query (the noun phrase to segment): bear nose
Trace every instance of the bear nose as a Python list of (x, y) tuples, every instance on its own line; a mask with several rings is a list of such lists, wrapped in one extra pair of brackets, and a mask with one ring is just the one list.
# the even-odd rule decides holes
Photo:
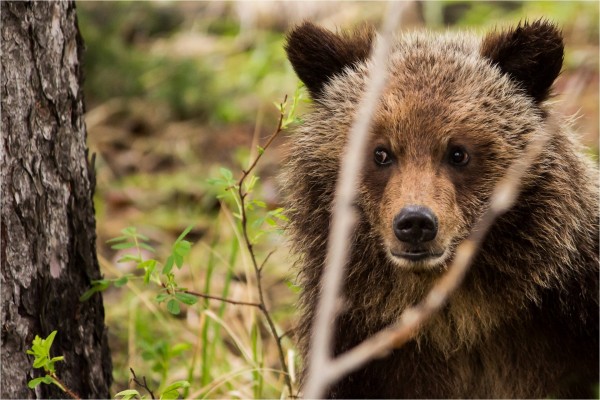
[(394, 217), (393, 224), (393, 229), (396, 236), (400, 241), (409, 243), (414, 245), (419, 244), (433, 240), (436, 236), (438, 228), (438, 224), (437, 217), (428, 207), (411, 205), (404, 208)]

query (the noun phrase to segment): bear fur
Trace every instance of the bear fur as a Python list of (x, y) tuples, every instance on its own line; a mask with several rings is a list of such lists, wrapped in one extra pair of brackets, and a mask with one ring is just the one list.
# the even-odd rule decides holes
[[(554, 110), (558, 105), (550, 98), (551, 87), (563, 64), (563, 41), (560, 31), (551, 23), (541, 20), (494, 32), (481, 39), (466, 33), (408, 33), (397, 37), (389, 60), (389, 77), (373, 121), (355, 206), (358, 216), (343, 288), (343, 305), (334, 325), (335, 355), (348, 350), (376, 332), (394, 323), (405, 308), (419, 302), (452, 261), (455, 249), (487, 207), (491, 191), (513, 161), (522, 156), (526, 144), (536, 135), (550, 136), (543, 151), (525, 175), (517, 203), (494, 223), (461, 287), (411, 342), (345, 377), (329, 388), (329, 398), (485, 398), (594, 397), (599, 379), (599, 288), (598, 173), (571, 131), (568, 122)], [(365, 27), (350, 33), (334, 33), (306, 22), (289, 32), (286, 47), (288, 58), (313, 99), (313, 106), (295, 132), (285, 167), (283, 188), (290, 220), (289, 231), (293, 249), (298, 256), (301, 318), (296, 331), (300, 351), (306, 361), (326, 251), (332, 202), (341, 159), (371, 63), (369, 59), (373, 42), (377, 40), (373, 30)], [(435, 217), (436, 238), (420, 244), (417, 251), (397, 238), (394, 225), (400, 211), (409, 206), (427, 207)], [(432, 254), (412, 261), (410, 251)]]

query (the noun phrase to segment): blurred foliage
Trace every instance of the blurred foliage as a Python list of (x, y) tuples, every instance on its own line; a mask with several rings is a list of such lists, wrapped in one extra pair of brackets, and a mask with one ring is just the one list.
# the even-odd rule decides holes
[[(187, 22), (182, 12), (175, 7), (149, 2), (86, 2), (80, 4), (78, 10), (80, 28), (86, 44), (85, 63), (85, 90), (90, 104), (97, 104), (116, 98), (140, 98), (155, 102), (169, 109), (174, 119), (196, 118), (200, 120), (221, 123), (252, 120), (254, 109), (244, 104), (245, 96), (256, 91), (261, 95), (266, 92), (270, 99), (274, 95), (272, 82), (277, 75), (290, 77), (290, 69), (281, 50), (282, 34), (265, 31), (256, 32), (256, 39), (250, 45), (238, 40), (239, 27), (232, 18), (217, 19), (203, 24), (206, 32), (196, 32), (198, 40), (207, 37), (218, 43), (208, 42), (209, 49), (217, 49), (213, 53), (199, 48), (197, 55), (174, 55), (153, 47), (153, 42), (172, 39), (197, 21)], [(262, 85), (267, 76), (271, 81), (268, 85)]]

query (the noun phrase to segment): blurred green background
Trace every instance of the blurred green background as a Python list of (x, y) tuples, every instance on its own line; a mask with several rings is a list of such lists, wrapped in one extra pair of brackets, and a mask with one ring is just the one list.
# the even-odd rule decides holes
[[(192, 290), (226, 294), (234, 299), (251, 300), (256, 296), (247, 256), (238, 244), (230, 210), (220, 206), (215, 187), (206, 178), (218, 176), (220, 166), (228, 167), (237, 177), (253, 151), (276, 127), (278, 112), (273, 103), (293, 95), (298, 83), (282, 49), (286, 30), (305, 18), (332, 29), (351, 27), (366, 20), (378, 27), (387, 4), (379, 2), (77, 2), (79, 24), (87, 48), (84, 59), (89, 148), (96, 153), (97, 182), (96, 195), (98, 250), (104, 275), (112, 279), (132, 270), (132, 266), (115, 262), (123, 253), (111, 249), (105, 242), (130, 225), (149, 236), (151, 243), (166, 255), (170, 244), (187, 225), (194, 224), (189, 239), (194, 243), (190, 256), (178, 277)], [(176, 319), (153, 301), (157, 291), (130, 282), (126, 287), (109, 289), (104, 296), (115, 370), (113, 393), (128, 388), (129, 367), (146, 376), (155, 388), (178, 379), (189, 379), (193, 386), (184, 394), (193, 397), (280, 397), (284, 391), (275, 347), (256, 310), (213, 302), (187, 308)], [(562, 113), (578, 116), (574, 124), (593, 155), (598, 153), (598, 2), (543, 2), (499, 1), (495, 2), (427, 1), (408, 3), (399, 25), (399, 29), (471, 29), (482, 33), (491, 28), (544, 17), (558, 23), (563, 29), (567, 48), (564, 69), (555, 86)], [(277, 229), (267, 230), (256, 245), (262, 256), (275, 249), (263, 275), (267, 302), (282, 333), (294, 327), (295, 276), (283, 236)], [(284, 132), (266, 153), (258, 168), (261, 179), (255, 195), (271, 210), (281, 205), (276, 176), (290, 136)], [(291, 340), (284, 338), (283, 345), (298, 367)]]

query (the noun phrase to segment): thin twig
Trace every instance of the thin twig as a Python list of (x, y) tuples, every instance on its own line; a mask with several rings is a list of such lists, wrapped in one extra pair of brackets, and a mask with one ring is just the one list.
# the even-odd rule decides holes
[(261, 304), (253, 302), (249, 302), (233, 300), (226, 298), (196, 292), (188, 290), (184, 290), (183, 292), (191, 295), (207, 299), (215, 300), (236, 305), (243, 305), (256, 307), (260, 309), (262, 307)]
[(146, 377), (144, 376), (142, 377), (143, 381), (144, 382), (140, 382), (135, 373), (133, 369), (130, 366), (130, 372), (131, 372), (133, 376), (132, 381), (147, 391), (150, 395), (152, 399), (156, 398), (154, 394), (147, 384)]
[(269, 252), (259, 267), (259, 269), (261, 272), (264, 266), (272, 255), (273, 254), (275, 253), (275, 250), (273, 250)]
[[(277, 136), (281, 133), (282, 129), (282, 125), (284, 116), (283, 112), (281, 112), (279, 117), (277, 129), (275, 131), (268, 139), (264, 147), (262, 152), (259, 152), (257, 156), (247, 170), (242, 170), (242, 176), (238, 183), (240, 187), (243, 182), (251, 171), (255, 168), (259, 160), (261, 159), (264, 152), (272, 143)], [(287, 101), (287, 95), (285, 95), (284, 99), (282, 104)]]
[(511, 208), (518, 196), (522, 178), (529, 168), (539, 155), (548, 139), (548, 135), (538, 135), (531, 140), (527, 147), (523, 156), (515, 161), (509, 168), (503, 179), (497, 184), (491, 197), (489, 207), (475, 225), (470, 236), (461, 243), (457, 249), (453, 262), (446, 272), (418, 305), (407, 309), (401, 314), (398, 323), (381, 331), (335, 359), (322, 370), (326, 384), (330, 384), (373, 359), (386, 354), (392, 349), (400, 347), (413, 338), (421, 326), (430, 319), (432, 315), (444, 305), (449, 297), (461, 284), (485, 236), (497, 218)]
[(348, 258), (350, 236), (356, 217), (353, 205), (359, 173), (362, 167), (367, 136), (376, 107), (387, 78), (387, 61), (391, 46), (391, 39), (405, 3), (400, 2), (390, 2), (382, 33), (375, 46), (364, 95), (358, 107), (354, 122), (348, 135), (348, 144), (342, 159), (333, 204), (331, 228), (328, 241), (328, 248), (322, 280), (322, 288), (312, 332), (312, 336), (305, 396), (309, 398), (317, 398), (323, 395), (327, 383), (325, 379), (332, 354), (332, 325), (335, 320), (339, 295), (344, 274), (344, 267)]
[[(263, 306), (259, 303), (242, 301), (234, 300), (218, 296), (211, 295), (197, 292), (189, 290), (182, 290), (181, 292), (189, 294), (198, 297), (202, 298), (215, 300), (232, 304), (237, 305), (243, 305), (256, 307), (260, 309)], [(169, 292), (171, 292), (164, 283), (161, 283), (162, 287), (166, 289)]]
[[(237, 189), (240, 202), (242, 231), (245, 244), (250, 256), (255, 273), (260, 306), (259, 307), (267, 322), (270, 331), (276, 343), (282, 368), (284, 372), (284, 379), (289, 391), (290, 397), (294, 397), (293, 390), (288, 368), (286, 363), (285, 356), (274, 322), (266, 306), (263, 293), (261, 273), (265, 262), (271, 255), (270, 253), (259, 267), (255, 253), (253, 244), (249, 237), (248, 230), (248, 220), (245, 203), (248, 193), (244, 189), (243, 185), (246, 179), (256, 166), (258, 162), (269, 147), (282, 130), (282, 126), (284, 114), (281, 110), (278, 122), (277, 128), (274, 132), (268, 139), (262, 150), (258, 154), (254, 160), (246, 170), (242, 170), (242, 175), (237, 184)], [(283, 102), (287, 101), (287, 94)]]

